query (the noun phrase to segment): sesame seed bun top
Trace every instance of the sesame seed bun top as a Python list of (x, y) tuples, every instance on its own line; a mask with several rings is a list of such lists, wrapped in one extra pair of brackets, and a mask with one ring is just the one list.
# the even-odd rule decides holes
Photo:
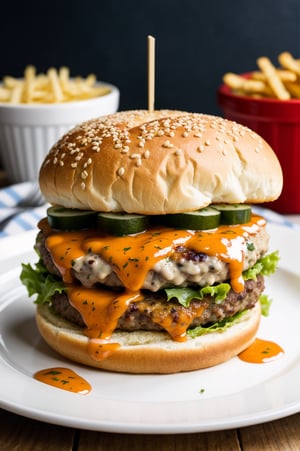
[(62, 137), (52, 148), (43, 163), (40, 172), (40, 186), (43, 194), (48, 202), (71, 208), (88, 209), (99, 211), (138, 213), (145, 214), (163, 214), (197, 210), (213, 203), (223, 202), (230, 203), (259, 203), (275, 200), (280, 195), (282, 188), (282, 172), (277, 157), (268, 144), (259, 136), (248, 128), (216, 116), (167, 110), (149, 112), (145, 110), (120, 112), (88, 121), (77, 126)]

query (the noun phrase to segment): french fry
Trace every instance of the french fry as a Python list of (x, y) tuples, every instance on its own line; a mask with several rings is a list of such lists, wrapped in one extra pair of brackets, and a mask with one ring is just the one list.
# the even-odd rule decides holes
[[(279, 67), (274, 66), (268, 57), (261, 57), (257, 59), (257, 63), (259, 70), (252, 71), (247, 78), (240, 76), (236, 74), (228, 73), (223, 76), (224, 83), (233, 90), (236, 95), (247, 95), (257, 98), (270, 97), (284, 100), (295, 99), (300, 99), (300, 59), (295, 59), (290, 52), (283, 52), (278, 55)], [(262, 85), (257, 84), (258, 82)]]
[(35, 78), (36, 74), (36, 70), (34, 66), (30, 65), (25, 68), (24, 75), (24, 87), (23, 91), (24, 101), (25, 103), (29, 103), (31, 102), (34, 89)]
[(7, 88), (1, 87), (0, 88), (0, 101), (3, 102), (7, 102), (10, 98), (10, 92)]
[(46, 74), (41, 73), (37, 75), (35, 66), (29, 65), (24, 69), (24, 77), (22, 80), (9, 76), (4, 76), (2, 85), (0, 85), (0, 102), (5, 103), (57, 103), (88, 99), (95, 97), (102, 96), (110, 92), (110, 89), (104, 86), (98, 86), (95, 74), (89, 74), (86, 78), (80, 77), (70, 78), (70, 71), (68, 67), (63, 66), (58, 69), (53, 68), (49, 68)]
[(295, 98), (300, 99), (300, 85), (299, 83), (287, 82), (285, 84), (286, 88), (291, 94), (293, 98)]
[(264, 90), (265, 86), (263, 82), (255, 80), (250, 80), (236, 74), (229, 72), (224, 75), (223, 79), (226, 84), (232, 88), (232, 89), (245, 91), (250, 92), (260, 92)]
[(265, 96), (271, 96), (272, 92), (268, 85), (262, 80), (257, 80), (247, 79), (243, 77), (233, 73), (226, 73), (223, 78), (224, 83), (225, 83), (234, 90), (248, 95)]
[(96, 76), (93, 74), (91, 74), (87, 76), (85, 80), (85, 84), (90, 87), (92, 87), (96, 82)]
[[(297, 80), (297, 76), (295, 72), (289, 71), (291, 70), (276, 69), (276, 72), (281, 81), (286, 82), (294, 82)], [(259, 71), (255, 71), (251, 73), (251, 79), (262, 81), (267, 81), (266, 77), (264, 73)]]
[(283, 52), (279, 55), (278, 59), (280, 63), (282, 66), (283, 67), (290, 70), (299, 76), (300, 76), (300, 66), (299, 62), (295, 59), (293, 57), (290, 52)]
[(48, 69), (47, 73), (52, 90), (53, 96), (53, 101), (56, 103), (62, 102), (63, 100), (63, 95), (61, 87), (59, 83), (58, 75), (56, 70), (55, 68), (51, 68), (49, 69)]
[(12, 90), (11, 96), (8, 103), (15, 104), (21, 103), (22, 96), (24, 83), (23, 82), (19, 82), (21, 83), (16, 84)]
[(291, 96), (278, 76), (276, 72), (276, 69), (271, 62), (268, 57), (259, 57), (257, 61), (258, 66), (265, 75), (268, 83), (277, 98), (283, 100), (287, 100), (291, 98)]
[(4, 76), (3, 82), (4, 86), (9, 89), (13, 89), (19, 82), (19, 80), (15, 79), (16, 78), (10, 76), (6, 76), (5, 78)]

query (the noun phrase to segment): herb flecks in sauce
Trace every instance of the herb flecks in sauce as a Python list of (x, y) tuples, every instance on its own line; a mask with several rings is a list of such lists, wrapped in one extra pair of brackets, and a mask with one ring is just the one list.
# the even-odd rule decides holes
[(258, 364), (271, 362), (281, 357), (284, 353), (284, 351), (278, 344), (271, 341), (256, 338), (253, 344), (244, 351), (237, 356), (242, 360), (249, 363), (256, 363)]
[(34, 374), (34, 378), (39, 381), (44, 383), (55, 387), (61, 389), (75, 393), (82, 394), (88, 394), (91, 390), (91, 385), (87, 381), (72, 370), (67, 368), (58, 367), (56, 368), (52, 368), (44, 369), (39, 371)]

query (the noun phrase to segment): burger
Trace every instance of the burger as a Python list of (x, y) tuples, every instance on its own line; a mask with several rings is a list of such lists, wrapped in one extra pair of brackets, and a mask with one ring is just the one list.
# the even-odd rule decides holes
[(147, 111), (137, 110), (121, 112), (82, 123), (63, 136), (52, 148), (41, 166), (39, 180), (41, 191), (50, 205), (46, 217), (40, 221), (35, 247), (40, 260), (33, 266), (24, 264), (21, 276), (30, 296), (35, 295), (37, 325), (40, 333), (50, 347), (65, 357), (79, 363), (110, 371), (133, 373), (171, 373), (201, 369), (219, 364), (237, 355), (254, 341), (262, 314), (269, 302), (264, 293), (264, 277), (275, 271), (278, 260), (278, 252), (268, 253), (268, 236), (266, 220), (255, 212), (253, 204), (275, 200), (282, 191), (282, 171), (277, 158), (268, 144), (253, 131), (234, 122), (215, 116), (170, 110)]

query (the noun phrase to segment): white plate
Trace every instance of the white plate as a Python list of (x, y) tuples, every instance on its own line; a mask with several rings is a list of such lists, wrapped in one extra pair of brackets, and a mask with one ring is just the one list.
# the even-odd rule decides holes
[[(300, 329), (299, 325), (300, 309), (300, 277), (298, 259), (300, 247), (300, 232), (277, 226), (269, 226), (272, 249), (280, 248), (281, 259), (279, 271), (267, 280), (267, 292), (273, 299), (270, 316), (262, 319), (258, 337), (275, 341), (285, 349), (284, 356), (273, 362), (259, 365), (242, 362), (237, 358), (210, 369), (172, 375), (135, 375), (117, 374), (90, 369), (65, 360), (49, 349), (40, 337), (35, 326), (34, 313), (35, 308), (19, 281), (20, 262), (37, 261), (32, 249), (35, 231), (1, 241), (0, 275), (0, 406), (4, 409), (36, 419), (62, 425), (109, 432), (146, 433), (186, 433), (226, 429), (260, 423), (293, 414), (300, 410)], [(64, 366), (72, 369), (86, 379), (93, 386), (89, 395), (80, 395), (57, 389), (34, 380), (32, 376), (35, 371), (54, 366)]]

